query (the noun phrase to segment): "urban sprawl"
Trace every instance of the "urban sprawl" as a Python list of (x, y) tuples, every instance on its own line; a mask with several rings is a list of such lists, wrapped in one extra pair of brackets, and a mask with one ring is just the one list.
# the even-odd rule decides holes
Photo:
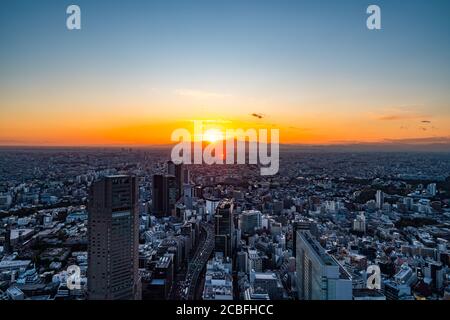
[[(170, 150), (137, 148), (0, 148), (0, 300), (129, 299), (166, 300), (450, 300), (450, 154), (435, 152), (378, 152), (334, 151), (287, 148), (280, 151), (280, 172), (274, 176), (261, 176), (258, 165), (176, 165), (170, 161)], [(379, 275), (370, 271), (378, 268)]]

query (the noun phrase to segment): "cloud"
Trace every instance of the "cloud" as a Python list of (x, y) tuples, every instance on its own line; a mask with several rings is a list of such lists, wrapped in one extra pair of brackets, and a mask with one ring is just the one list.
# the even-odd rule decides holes
[(426, 118), (432, 117), (423, 113), (419, 110), (423, 110), (423, 107), (417, 106), (397, 106), (395, 107), (382, 108), (379, 112), (371, 115), (377, 120), (384, 121), (389, 121), (412, 120), (421, 120), (426, 119), (423, 121), (430, 121)]
[(400, 139), (385, 139), (384, 142), (393, 143), (417, 144), (450, 144), (450, 137), (426, 137), (424, 138), (420, 138)]
[(179, 96), (188, 97), (198, 99), (204, 99), (225, 98), (230, 97), (230, 95), (213, 92), (209, 92), (205, 91), (188, 89), (177, 89), (176, 91), (175, 89), (175, 94)]
[(386, 121), (399, 120), (405, 119), (401, 116), (397, 115), (386, 115), (378, 117), (378, 120)]
[(417, 119), (423, 117), (423, 115), (415, 114), (404, 113), (402, 114), (391, 114), (381, 115), (377, 117), (377, 120), (385, 121), (389, 121), (408, 120)]

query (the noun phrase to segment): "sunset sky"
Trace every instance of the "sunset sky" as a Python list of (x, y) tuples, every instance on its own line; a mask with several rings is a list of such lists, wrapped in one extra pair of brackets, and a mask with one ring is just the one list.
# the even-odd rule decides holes
[[(450, 1), (440, 0), (405, 1), (401, 0), (379, 1), (347, 0), (156, 0), (152, 1), (52, 0), (2, 0), (0, 7), (0, 145), (136, 145), (169, 143), (171, 132), (177, 128), (191, 128), (194, 119), (208, 120), (219, 128), (279, 128), (282, 143), (325, 144), (413, 139), (450, 139)], [(382, 9), (382, 31), (369, 31), (366, 27), (366, 7), (377, 3)], [(82, 12), (82, 31), (66, 30), (66, 9), (69, 4), (79, 4)]]

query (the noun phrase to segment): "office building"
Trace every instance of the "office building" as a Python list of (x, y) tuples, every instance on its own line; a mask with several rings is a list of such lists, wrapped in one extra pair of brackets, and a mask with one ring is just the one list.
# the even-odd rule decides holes
[(91, 188), (89, 201), (88, 232), (88, 298), (92, 300), (131, 300), (140, 298), (140, 281), (138, 275), (138, 248), (139, 226), (138, 203), (138, 185), (135, 177), (121, 175), (119, 176), (108, 176), (94, 183)]
[(382, 209), (384, 202), (384, 194), (381, 190), (377, 190), (376, 195), (376, 208), (378, 209)]
[(186, 209), (192, 209), (193, 207), (194, 188), (193, 187), (191, 184), (184, 184), (183, 187), (183, 202), (186, 207)]
[(255, 233), (255, 230), (262, 228), (262, 214), (260, 211), (256, 210), (245, 210), (247, 211), (243, 211), (239, 218), (239, 226), (241, 230), (242, 233), (251, 235)]
[(172, 161), (168, 161), (167, 166), (167, 171), (169, 176), (174, 176), (176, 181), (179, 196), (180, 195), (182, 195), (184, 190), (183, 189), (184, 184), (188, 184), (189, 182), (189, 172), (188, 170), (184, 168), (183, 164), (176, 164)]
[(293, 255), (295, 256), (297, 252), (296, 248), (297, 244), (297, 231), (309, 231), (311, 232), (313, 228), (313, 222), (308, 220), (297, 220), (292, 223), (293, 232), (293, 236), (292, 247)]
[(281, 300), (283, 297), (283, 286), (281, 281), (279, 277), (275, 273), (271, 272), (255, 272), (253, 269), (250, 273), (250, 282), (251, 286), (255, 289), (259, 289), (268, 294), (271, 300)]
[(437, 191), (436, 187), (436, 183), (432, 183), (427, 186), (427, 190), (428, 194), (432, 196), (436, 196)]
[(179, 190), (177, 182), (175, 176), (165, 176), (163, 182), (164, 180), (164, 185), (163, 194), (164, 204), (163, 208), (164, 210), (165, 216), (172, 216), (175, 209), (175, 205), (178, 199), (179, 194)]
[(300, 300), (352, 300), (352, 280), (350, 276), (340, 264), (320, 246), (320, 244), (314, 239), (309, 231), (297, 231), (297, 252), (296, 259), (298, 294)]
[(353, 230), (357, 232), (364, 233), (366, 232), (366, 220), (364, 214), (365, 213), (362, 213), (356, 217), (353, 221)]
[(159, 218), (164, 216), (164, 176), (162, 175), (155, 175), (154, 174), (153, 179), (152, 203), (153, 211), (152, 209), (153, 215), (154, 215)]
[(176, 177), (171, 175), (163, 176), (165, 175), (153, 175), (153, 192), (152, 196), (153, 202), (153, 215), (159, 218), (171, 216), (174, 212), (176, 203), (178, 199), (179, 195), (178, 186), (176, 181)]
[(232, 258), (232, 249), (234, 229), (233, 216), (233, 209), (234, 205), (232, 200), (225, 199), (218, 204), (214, 218), (215, 220), (215, 252), (222, 252), (225, 258)]

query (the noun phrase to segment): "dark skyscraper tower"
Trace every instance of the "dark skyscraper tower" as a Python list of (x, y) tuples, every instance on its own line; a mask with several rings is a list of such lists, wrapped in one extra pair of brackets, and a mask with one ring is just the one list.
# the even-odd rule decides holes
[(169, 175), (164, 177), (164, 190), (163, 194), (164, 200), (164, 207), (163, 205), (164, 211), (166, 216), (171, 216), (174, 209), (179, 196), (179, 190), (175, 175), (174, 177)]
[(188, 170), (184, 168), (183, 164), (176, 164), (172, 161), (168, 161), (167, 166), (168, 175), (173, 177), (174, 175), (178, 190), (178, 195), (181, 197), (183, 193), (183, 186), (185, 183), (189, 183), (189, 172)]
[(228, 257), (232, 258), (232, 249), (234, 229), (233, 214), (233, 209), (234, 205), (232, 200), (225, 199), (220, 202), (216, 209), (215, 217), (215, 252), (223, 252), (224, 257)]
[(138, 201), (138, 185), (135, 177), (122, 175), (118, 176), (108, 176), (94, 183), (90, 191), (88, 223), (88, 298), (92, 300), (131, 300), (140, 298), (140, 286), (138, 274), (138, 248), (139, 226)]
[(152, 201), (153, 211), (152, 209), (153, 215), (154, 215), (159, 218), (165, 216), (164, 207), (164, 176), (162, 175), (154, 175), (153, 178), (153, 184)]
[(160, 175), (153, 175), (153, 214), (159, 218), (171, 216), (174, 209), (175, 209), (175, 205), (179, 197), (179, 190), (178, 185), (176, 181), (176, 177), (170, 175), (166, 176)]
[(9, 224), (8, 223), (5, 227), (5, 239), (3, 247), (4, 252), (5, 256), (6, 254), (10, 254), (12, 252), (11, 243), (11, 229)]

